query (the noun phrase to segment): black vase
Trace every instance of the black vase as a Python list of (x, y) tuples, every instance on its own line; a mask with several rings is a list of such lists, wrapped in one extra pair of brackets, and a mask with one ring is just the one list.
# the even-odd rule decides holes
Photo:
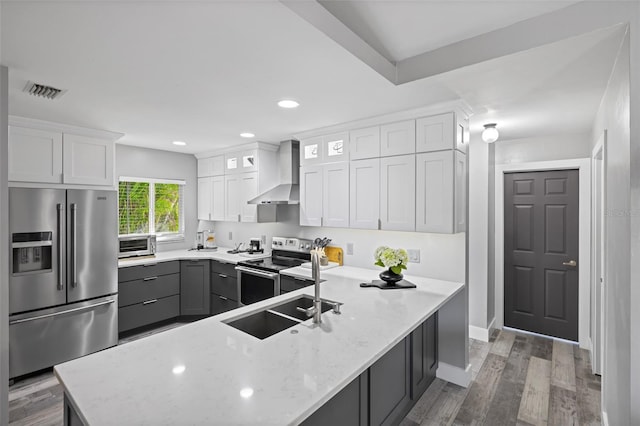
[(381, 280), (386, 282), (389, 285), (393, 285), (397, 282), (402, 280), (403, 278), (403, 274), (398, 274), (394, 273), (391, 269), (389, 269), (380, 273), (379, 276)]

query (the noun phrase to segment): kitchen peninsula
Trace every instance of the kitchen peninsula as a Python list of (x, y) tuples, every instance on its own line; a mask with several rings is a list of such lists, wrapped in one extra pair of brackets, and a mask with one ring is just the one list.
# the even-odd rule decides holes
[[(226, 321), (268, 308), (304, 294), (312, 294), (313, 289), (305, 288), (85, 357), (56, 366), (55, 373), (65, 390), (65, 423), (79, 421), (85, 424), (296, 424), (313, 418), (321, 407), (353, 383), (386, 355), (400, 348), (408, 370), (412, 334), (462, 289), (464, 284), (410, 276), (406, 278), (417, 284), (417, 289), (388, 291), (359, 288), (359, 282), (375, 279), (379, 271), (345, 266), (322, 272), (321, 297), (344, 303), (341, 316), (329, 311), (322, 314), (322, 324), (318, 327), (309, 320), (262, 340), (227, 325)], [(407, 402), (411, 392), (408, 375), (404, 378)], [(364, 413), (365, 418), (376, 413)]]

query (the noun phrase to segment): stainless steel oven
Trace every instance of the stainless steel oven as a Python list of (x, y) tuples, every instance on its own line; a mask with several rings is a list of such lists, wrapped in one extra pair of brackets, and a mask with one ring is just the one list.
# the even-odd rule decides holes
[(239, 262), (236, 267), (239, 297), (241, 305), (246, 305), (280, 295), (280, 276), (279, 271), (298, 266), (310, 260), (311, 241), (296, 238), (272, 237), (272, 256), (268, 258)]
[(119, 252), (118, 257), (123, 258), (141, 256), (151, 256), (155, 255), (156, 249), (156, 236), (149, 234), (139, 234), (135, 235), (119, 236)]

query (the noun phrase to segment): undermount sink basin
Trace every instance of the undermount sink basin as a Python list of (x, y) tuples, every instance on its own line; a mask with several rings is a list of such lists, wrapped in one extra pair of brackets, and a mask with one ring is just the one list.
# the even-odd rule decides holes
[[(301, 312), (296, 309), (298, 307), (305, 309), (311, 308), (313, 305), (313, 297), (305, 295), (299, 298), (288, 301), (271, 308), (272, 310), (303, 321), (309, 319), (305, 312)], [(323, 313), (333, 308), (331, 305), (323, 301), (321, 305), (321, 312)]]
[[(222, 321), (228, 325), (262, 340), (264, 339), (310, 319), (305, 312), (301, 312), (297, 310), (298, 307), (307, 309), (313, 306), (313, 297), (307, 295), (303, 295), (296, 299), (286, 301), (267, 309), (261, 310), (240, 318)], [(332, 305), (323, 300), (321, 306), (321, 312), (324, 313), (334, 307)]]
[(279, 332), (287, 329), (299, 323), (299, 322), (271, 312), (267, 310), (264, 310), (242, 318), (225, 323), (235, 328), (260, 339), (264, 339)]

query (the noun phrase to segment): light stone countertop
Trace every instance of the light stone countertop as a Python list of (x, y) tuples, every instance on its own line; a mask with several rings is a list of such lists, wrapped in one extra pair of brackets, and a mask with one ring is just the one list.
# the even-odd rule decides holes
[(129, 258), (121, 259), (117, 262), (119, 268), (177, 260), (210, 259), (236, 264), (241, 261), (271, 257), (271, 252), (267, 250), (263, 253), (254, 255), (230, 254), (226, 251), (233, 249), (228, 247), (219, 247), (216, 251), (198, 250), (176, 250), (163, 252), (159, 252), (153, 257)]
[[(199, 321), (56, 366), (54, 370), (73, 406), (86, 424), (97, 425), (176, 424), (279, 425), (300, 423), (358, 376), (463, 288), (464, 284), (412, 276), (405, 277), (417, 285), (417, 289), (387, 290), (359, 287), (359, 282), (375, 279), (380, 271), (345, 266), (322, 271), (321, 297), (344, 303), (341, 316), (326, 311), (320, 328), (309, 320), (261, 341), (230, 326), (221, 321), (243, 316), (314, 291), (312, 286)], [(287, 270), (288, 275), (310, 276), (310, 271), (304, 267)], [(174, 374), (173, 369), (184, 365), (183, 373)]]

